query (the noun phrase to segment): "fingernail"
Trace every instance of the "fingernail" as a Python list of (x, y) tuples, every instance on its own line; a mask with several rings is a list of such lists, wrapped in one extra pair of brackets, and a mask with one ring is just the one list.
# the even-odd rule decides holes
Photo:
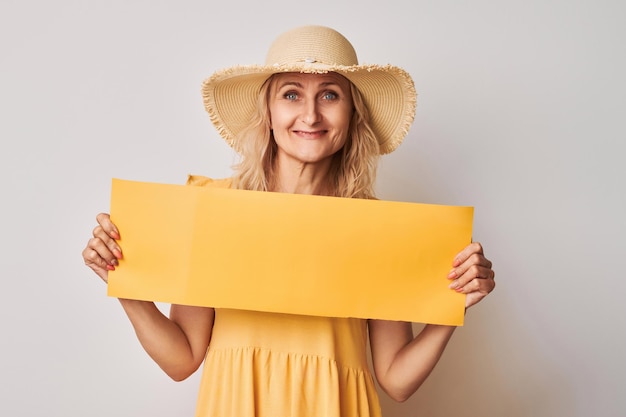
[(117, 259), (122, 259), (122, 253), (119, 249), (115, 248), (112, 252)]
[(108, 269), (106, 270), (113, 271), (115, 270), (115, 267), (112, 265), (107, 264), (106, 268)]
[(114, 267), (119, 265), (118, 259), (115, 259), (115, 258), (111, 261), (111, 265), (114, 266)]
[(456, 270), (454, 269), (452, 269), (449, 273), (447, 277), (448, 279), (452, 279), (456, 278), (457, 274), (456, 275)]
[(454, 281), (456, 282), (452, 282), (449, 286), (449, 289), (457, 290), (458, 284), (458, 282)]

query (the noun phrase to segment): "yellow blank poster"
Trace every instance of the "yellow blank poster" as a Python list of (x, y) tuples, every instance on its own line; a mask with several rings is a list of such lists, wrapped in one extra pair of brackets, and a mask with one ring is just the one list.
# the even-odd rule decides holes
[(113, 180), (111, 204), (111, 216), (121, 232), (120, 244), (125, 255), (116, 270), (109, 273), (108, 295), (116, 297), (180, 304), (323, 316), (369, 318), (455, 325), (463, 325), (465, 297), (449, 289), (447, 277), (454, 256), (471, 241), (473, 208), (384, 201), (301, 195)]

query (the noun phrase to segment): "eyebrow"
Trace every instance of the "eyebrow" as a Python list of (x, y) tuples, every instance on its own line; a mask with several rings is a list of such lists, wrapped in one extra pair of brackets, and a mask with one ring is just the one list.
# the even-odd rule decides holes
[[(286, 81), (282, 83), (277, 85), (278, 89), (281, 89), (288, 86), (294, 86), (299, 88), (303, 88), (303, 84), (299, 82), (295, 81)], [(324, 88), (330, 86), (335, 86), (339, 88), (341, 88), (341, 87), (337, 82), (331, 81), (327, 81), (329, 82), (323, 82), (319, 84), (319, 86)]]

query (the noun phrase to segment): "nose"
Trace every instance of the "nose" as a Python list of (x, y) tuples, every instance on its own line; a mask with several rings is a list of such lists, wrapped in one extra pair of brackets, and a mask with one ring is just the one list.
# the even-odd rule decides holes
[(302, 118), (303, 122), (310, 126), (313, 126), (321, 120), (321, 114), (319, 110), (319, 105), (316, 100), (306, 100), (303, 107)]

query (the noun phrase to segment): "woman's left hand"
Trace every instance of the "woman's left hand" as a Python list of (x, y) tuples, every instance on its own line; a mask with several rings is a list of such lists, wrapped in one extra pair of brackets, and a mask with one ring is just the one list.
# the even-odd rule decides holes
[(460, 293), (466, 294), (466, 308), (470, 307), (480, 301), (495, 288), (495, 273), (492, 268), (492, 262), (487, 259), (484, 255), (482, 245), (477, 242), (473, 242), (464, 249), (454, 258), (453, 267), (448, 276), (448, 279), (453, 280), (449, 287), (454, 290)]

